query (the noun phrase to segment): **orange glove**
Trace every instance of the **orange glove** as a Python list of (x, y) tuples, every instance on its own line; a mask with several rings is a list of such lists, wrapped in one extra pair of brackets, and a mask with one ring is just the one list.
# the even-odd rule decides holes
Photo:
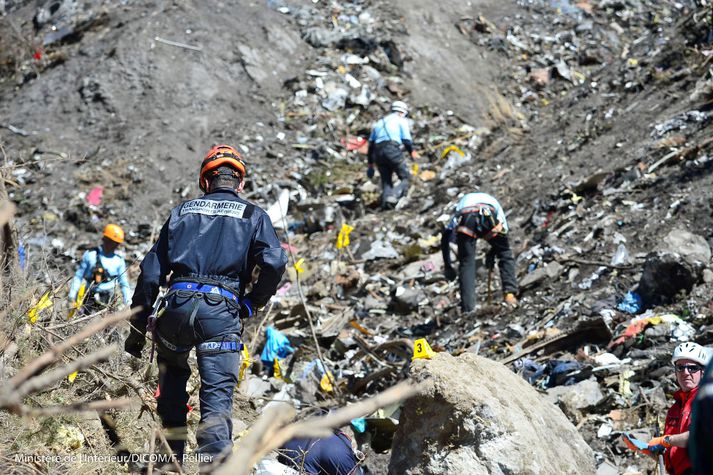
[[(632, 435), (628, 433), (623, 433), (622, 438), (626, 446), (633, 451), (639, 452), (645, 455), (654, 457), (656, 455), (654, 453), (648, 445), (642, 441), (636, 438)], [(660, 450), (664, 450), (661, 447)]]
[(668, 440), (668, 436), (664, 435), (665, 436), (656, 437), (652, 438), (647, 444), (650, 451), (654, 452), (670, 448), (672, 446)]

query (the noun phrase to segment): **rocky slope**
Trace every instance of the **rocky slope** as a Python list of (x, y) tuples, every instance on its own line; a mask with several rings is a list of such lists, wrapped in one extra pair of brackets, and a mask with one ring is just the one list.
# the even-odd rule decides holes
[[(137, 265), (171, 206), (199, 192), (194, 179), (199, 159), (213, 142), (229, 142), (241, 148), (250, 166), (246, 196), (267, 208), (287, 192), (290, 206), (279, 235), (305, 263), (300, 279), (310, 314), (317, 318), (329, 364), (352, 398), (380, 390), (401, 378), (408, 359), (393, 348), (424, 335), (435, 348), (457, 354), (469, 350), (498, 360), (519, 353), (520, 370), (578, 357), (570, 382), (595, 377), (602, 396), (578, 408), (559, 401), (603, 464), (650, 466), (621, 449), (617, 431), (650, 424), (666, 408), (665, 394), (674, 388), (666, 356), (681, 337), (710, 344), (711, 296), (710, 246), (713, 242), (711, 111), (711, 9), (694, 3), (639, 0), (488, 2), (368, 1), (338, 2), (269, 0), (265, 2), (222, 2), (210, 8), (199, 2), (3, 2), (0, 35), (0, 136), (5, 157), (4, 176), (10, 198), (18, 207), (16, 224), (28, 257), (27, 277), (39, 295), (51, 284), (58, 303), (39, 322), (52, 327), (62, 311), (66, 280), (82, 250), (95, 244), (98, 230), (108, 221), (119, 222), (128, 232), (126, 256)], [(522, 287), (521, 306), (513, 312), (486, 302), (486, 270), (479, 259), (479, 315), (465, 318), (457, 313), (457, 288), (441, 278), (437, 244), (439, 229), (459, 194), (477, 189), (496, 195), (507, 209)], [(399, 211), (377, 212), (378, 185), (367, 180), (358, 141), (395, 98), (411, 103), (415, 140), (423, 155), (409, 202)], [(650, 316), (674, 313), (683, 320), (660, 324), (608, 352), (607, 345), (635, 316), (616, 307), (639, 282), (647, 260), (650, 274), (668, 262), (654, 250), (682, 251), (682, 244), (670, 241), (686, 231), (701, 237), (682, 271), (691, 284), (672, 283), (669, 298), (643, 304)], [(290, 363), (296, 375), (314, 350), (292, 269), (269, 318), (305, 350)], [(602, 324), (549, 347), (541, 340), (601, 319)], [(336, 250), (334, 244), (342, 223), (353, 225), (350, 252)], [(16, 339), (26, 322), (21, 304), (5, 328)], [(118, 391), (87, 375), (86, 394)], [(119, 375), (128, 375), (126, 358), (119, 356), (109, 364)], [(372, 470), (385, 472), (389, 456), (373, 455)], [(365, 347), (393, 365), (389, 371), (364, 355)], [(127, 435), (136, 417), (123, 419), (125, 435), (138, 447), (146, 441)], [(101, 186), (101, 202), (89, 205), (86, 196)], [(290, 395), (305, 402), (316, 396), (308, 389)], [(444, 153), (449, 146), (458, 146), (466, 156)], [(10, 454), (22, 448), (4, 437)], [(543, 388), (556, 383), (536, 378), (531, 381)], [(19, 359), (30, 357), (33, 348), (23, 348)], [(366, 333), (347, 325), (353, 319)], [(147, 370), (146, 387), (154, 384)]]

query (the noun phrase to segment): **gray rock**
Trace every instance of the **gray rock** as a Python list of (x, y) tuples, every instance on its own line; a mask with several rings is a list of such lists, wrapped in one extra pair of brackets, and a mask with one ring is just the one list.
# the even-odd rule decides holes
[(677, 229), (670, 232), (659, 245), (658, 250), (670, 252), (679, 254), (691, 264), (698, 262), (708, 265), (711, 258), (711, 249), (705, 238), (701, 236), (684, 230)]
[(521, 289), (526, 289), (530, 287), (534, 286), (544, 281), (547, 277), (547, 271), (543, 268), (537, 268), (531, 272), (527, 274), (521, 279), (519, 284)]
[(399, 257), (398, 253), (393, 247), (390, 243), (381, 240), (377, 240), (372, 243), (370, 250), (363, 254), (362, 258), (366, 260), (385, 259), (394, 259)]
[(580, 415), (580, 411), (586, 409), (591, 408), (602, 402), (604, 398), (596, 378), (586, 380), (581, 381), (573, 385), (567, 386), (558, 386), (547, 390), (546, 398), (550, 401), (560, 406), (565, 414), (566, 414), (572, 419), (578, 420)]
[(528, 274), (521, 280), (520, 285), (523, 289), (534, 286), (548, 279), (556, 279), (563, 271), (563, 266), (557, 262), (550, 262)]
[(430, 255), (424, 259), (410, 263), (404, 267), (396, 274), (396, 278), (400, 280), (408, 280), (417, 278), (425, 275), (429, 273), (438, 273), (443, 271), (443, 258), (440, 251)]
[(424, 292), (420, 289), (401, 286), (397, 287), (392, 301), (395, 311), (402, 313), (409, 313), (417, 310), (420, 302), (426, 300), (427, 298)]
[(372, 296), (372, 295), (368, 294), (365, 299), (363, 305), (366, 310), (377, 309), (385, 309), (388, 307), (387, 303)]
[(405, 402), (400, 418), (399, 428), (394, 439), (388, 474), (406, 475), (541, 473), (576, 474), (595, 474), (594, 454), (574, 427), (557, 407), (549, 403), (523, 380), (500, 363), (468, 353), (456, 358), (444, 353), (438, 353), (432, 360), (415, 360), (411, 368), (412, 378), (421, 382), (423, 390), (419, 395)]
[(608, 460), (604, 460), (597, 468), (596, 475), (618, 475), (619, 471), (615, 464), (614, 464)]
[(250, 375), (244, 385), (244, 394), (249, 398), (256, 398), (264, 396), (270, 389), (271, 385), (269, 381), (265, 381), (260, 377)]

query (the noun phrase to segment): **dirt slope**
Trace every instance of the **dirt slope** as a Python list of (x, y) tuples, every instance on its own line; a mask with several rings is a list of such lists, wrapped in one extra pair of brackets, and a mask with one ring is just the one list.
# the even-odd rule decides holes
[[(652, 0), (570, 2), (431, 1), (420, 0), (328, 2), (320, 1), (167, 1), (39, 2), (62, 7), (43, 16), (34, 1), (0, 1), (0, 133), (9, 198), (18, 206), (16, 224), (30, 256), (29, 293), (38, 298), (42, 286), (55, 286), (62, 301), (65, 280), (83, 249), (96, 244), (97, 232), (110, 219), (128, 230), (126, 249), (134, 279), (138, 264), (170, 207), (197, 193), (196, 171), (201, 155), (216, 141), (239, 145), (251, 167), (246, 196), (264, 206), (273, 202), (277, 186), (290, 191), (292, 243), (312, 267), (304, 278), (309, 303), (325, 322), (339, 309), (385, 339), (409, 338), (422, 331), (436, 347), (456, 353), (476, 349), (493, 358), (505, 357), (530, 333), (549, 327), (567, 329), (592, 316), (603, 299), (613, 304), (637, 284), (644, 258), (671, 229), (686, 229), (713, 243), (713, 190), (710, 94), (691, 95), (709, 82), (710, 23), (688, 24), (695, 6)], [(436, 251), (440, 222), (459, 193), (478, 189), (495, 194), (508, 211), (521, 280), (555, 261), (563, 266), (555, 277), (524, 289), (516, 312), (487, 309), (475, 319), (458, 315), (456, 288), (433, 273), (406, 278), (408, 265)], [(423, 169), (437, 177), (415, 181), (410, 202), (403, 210), (376, 213), (374, 186), (364, 176), (365, 158), (344, 146), (348, 137), (363, 135), (394, 99), (405, 99), (413, 106), (414, 134)], [(699, 283), (690, 294), (659, 310), (694, 316), (700, 343), (711, 342), (711, 283)], [(638, 367), (633, 383), (672, 389), (672, 379), (664, 376), (651, 383), (648, 372), (660, 369), (673, 342), (663, 339), (642, 342), (648, 364)], [(104, 387), (106, 375), (91, 372), (81, 390), (63, 386), (46, 398), (69, 399), (132, 390), (120, 381)], [(601, 457), (616, 456), (622, 467), (632, 460), (609, 439), (597, 438), (598, 422), (610, 413), (607, 405), (579, 428)], [(337, 259), (333, 246), (336, 230), (344, 220), (357, 227), (352, 237), (356, 261)], [(116, 357), (106, 366), (121, 376), (154, 382), (148, 365)], [(126, 412), (119, 431), (139, 450), (150, 423)], [(471, 163), (445, 174), (441, 151), (454, 143), (473, 156)], [(366, 261), (362, 256), (378, 237), (393, 244), (400, 258)], [(12, 307), (6, 329), (12, 340), (28, 333), (24, 306)], [(13, 439), (13, 417), (2, 415), (3, 439), (12, 452), (32, 438), (27, 432)], [(418, 304), (403, 311), (394, 310), (395, 295), (402, 286), (419, 293)], [(286, 291), (276, 318), (291, 319), (299, 301), (294, 289)], [(616, 408), (626, 410), (641, 402), (619, 398), (608, 374), (600, 378)], [(48, 342), (40, 337), (23, 347), (13, 364), (18, 366)], [(610, 267), (611, 257), (623, 241), (631, 255), (630, 266)], [(401, 376), (393, 375), (365, 384), (360, 395), (383, 389)], [(85, 195), (96, 186), (104, 187), (101, 205), (87, 205)], [(374, 473), (385, 473), (389, 455), (372, 455)], [(34, 422), (31, 431), (55, 431), (58, 420)], [(336, 362), (345, 379), (354, 380), (353, 361)], [(75, 31), (61, 41), (41, 43), (67, 26)], [(255, 415), (249, 401), (236, 401), (250, 422)], [(610, 326), (624, 325), (631, 316), (616, 311)], [(372, 362), (359, 361), (360, 371), (377, 371)], [(480, 265), (479, 292), (485, 295), (485, 273)], [(96, 446), (107, 443), (100, 429), (94, 432)], [(289, 336), (304, 342), (305, 328)], [(120, 341), (119, 331), (102, 341)]]

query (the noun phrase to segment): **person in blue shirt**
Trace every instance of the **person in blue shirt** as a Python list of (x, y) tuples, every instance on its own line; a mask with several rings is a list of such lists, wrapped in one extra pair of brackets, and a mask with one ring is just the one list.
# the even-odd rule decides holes
[(84, 282), (86, 286), (82, 307), (85, 313), (89, 313), (108, 306), (114, 301), (115, 290), (117, 282), (121, 289), (124, 304), (129, 304), (131, 300), (131, 290), (127, 276), (125, 259), (115, 252), (119, 245), (124, 242), (124, 231), (117, 224), (108, 224), (103, 230), (102, 244), (85, 252), (71, 284), (68, 297), (71, 305), (76, 308), (78, 292)]
[[(368, 163), (367, 176), (371, 179), (374, 175), (374, 164), (378, 167), (382, 185), (382, 194), (381, 203), (382, 209), (394, 208), (400, 199), (407, 194), (410, 178), (410, 171), (404, 161), (401, 147), (408, 151), (413, 161), (419, 156), (413, 148), (413, 142), (408, 121), (405, 117), (408, 113), (408, 107), (403, 101), (395, 101), (391, 106), (391, 113), (373, 124), (368, 143)], [(392, 174), (396, 174), (400, 181), (398, 185), (394, 186)]]
[[(505, 302), (512, 307), (517, 305), (518, 286), (515, 269), (515, 262), (508, 238), (509, 227), (502, 206), (492, 195), (478, 192), (465, 194), (458, 202), (453, 216), (442, 232), (441, 250), (443, 255), (446, 279), (453, 281), (458, 274), (461, 297), (461, 308), (465, 313), (475, 310), (475, 278), (476, 274), (475, 255), (476, 239), (483, 239), (492, 246), (486, 256), (486, 266), (491, 270), (494, 266), (494, 259), (498, 258), (502, 287)], [(457, 275), (451, 264), (449, 243), (454, 240), (457, 244), (459, 267)]]

